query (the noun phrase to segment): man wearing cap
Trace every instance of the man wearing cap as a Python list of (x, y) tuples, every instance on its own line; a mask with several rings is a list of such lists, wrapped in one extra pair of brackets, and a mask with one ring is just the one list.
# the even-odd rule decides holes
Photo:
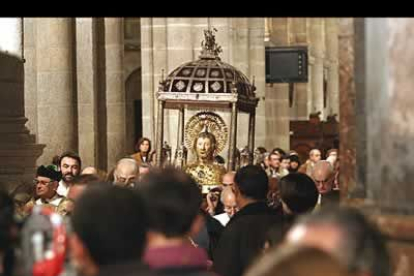
[(58, 213), (62, 215), (66, 214), (64, 197), (57, 193), (58, 181), (60, 180), (61, 176), (60, 172), (54, 170), (52, 166), (46, 166), (41, 166), (37, 168), (36, 177), (33, 181), (35, 188), (35, 196), (26, 204), (25, 209), (26, 215), (30, 214), (31, 211), (34, 205), (42, 205), (47, 206), (51, 208)]

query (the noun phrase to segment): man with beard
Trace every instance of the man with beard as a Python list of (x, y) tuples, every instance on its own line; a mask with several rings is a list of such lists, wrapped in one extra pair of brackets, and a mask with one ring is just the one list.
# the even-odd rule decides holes
[(72, 184), (74, 178), (80, 174), (81, 168), (81, 160), (78, 154), (71, 152), (66, 152), (61, 155), (59, 163), (59, 167), (62, 175), (62, 178), (57, 189), (57, 193), (62, 196), (67, 197), (69, 189)]

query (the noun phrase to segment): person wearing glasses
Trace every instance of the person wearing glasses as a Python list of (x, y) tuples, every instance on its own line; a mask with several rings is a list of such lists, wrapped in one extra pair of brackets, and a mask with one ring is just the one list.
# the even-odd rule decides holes
[(334, 204), (339, 204), (339, 190), (333, 190), (334, 184), (335, 176), (332, 164), (325, 160), (319, 160), (314, 166), (312, 173), (312, 177), (315, 183), (319, 193), (319, 195), (317, 207), (322, 207), (323, 205)]
[(36, 205), (41, 205), (46, 206), (51, 208), (58, 213), (62, 215), (66, 215), (66, 210), (64, 202), (65, 197), (60, 195), (57, 193), (58, 183), (61, 178), (60, 172), (54, 170), (52, 166), (42, 166), (44, 165), (38, 167), (34, 181), (33, 179), (33, 184), (35, 188), (35, 196), (27, 203), (25, 207), (25, 211), (26, 215), (30, 215), (32, 208)]

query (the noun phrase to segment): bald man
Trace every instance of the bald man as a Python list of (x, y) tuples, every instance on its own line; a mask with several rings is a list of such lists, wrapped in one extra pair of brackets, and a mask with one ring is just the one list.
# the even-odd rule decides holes
[(89, 167), (86, 167), (82, 170), (81, 175), (97, 175), (98, 173), (97, 169), (96, 168), (92, 166), (87, 166)]
[(312, 173), (312, 177), (321, 196), (319, 197), (318, 204), (320, 204), (324, 201), (323, 205), (325, 202), (336, 203), (339, 201), (339, 191), (333, 191), (333, 186), (335, 177), (332, 165), (331, 163), (325, 160), (319, 160), (314, 166)]
[(223, 188), (232, 187), (234, 183), (234, 179), (236, 172), (232, 171), (230, 171), (223, 175), (222, 180), (222, 184)]
[(224, 206), (224, 213), (214, 216), (215, 220), (216, 218), (224, 227), (228, 223), (232, 216), (237, 212), (237, 208), (235, 196), (232, 190), (228, 188), (224, 188), (222, 192), (221, 191), (221, 196), (220, 200)]
[(134, 159), (129, 157), (127, 157), (119, 160), (115, 168), (114, 173), (114, 185), (125, 187), (131, 187), (131, 188), (135, 186), (135, 181), (137, 180), (138, 176), (138, 169), (139, 171), (138, 165)]

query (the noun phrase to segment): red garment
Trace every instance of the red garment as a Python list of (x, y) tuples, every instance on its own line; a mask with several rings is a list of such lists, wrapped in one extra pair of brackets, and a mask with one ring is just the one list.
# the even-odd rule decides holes
[(152, 269), (158, 270), (170, 268), (191, 267), (199, 267), (200, 269), (207, 270), (209, 265), (209, 261), (207, 255), (203, 249), (194, 247), (190, 245), (181, 245), (179, 246), (175, 246), (159, 248), (153, 248), (147, 249), (144, 255), (144, 262), (148, 264)]

